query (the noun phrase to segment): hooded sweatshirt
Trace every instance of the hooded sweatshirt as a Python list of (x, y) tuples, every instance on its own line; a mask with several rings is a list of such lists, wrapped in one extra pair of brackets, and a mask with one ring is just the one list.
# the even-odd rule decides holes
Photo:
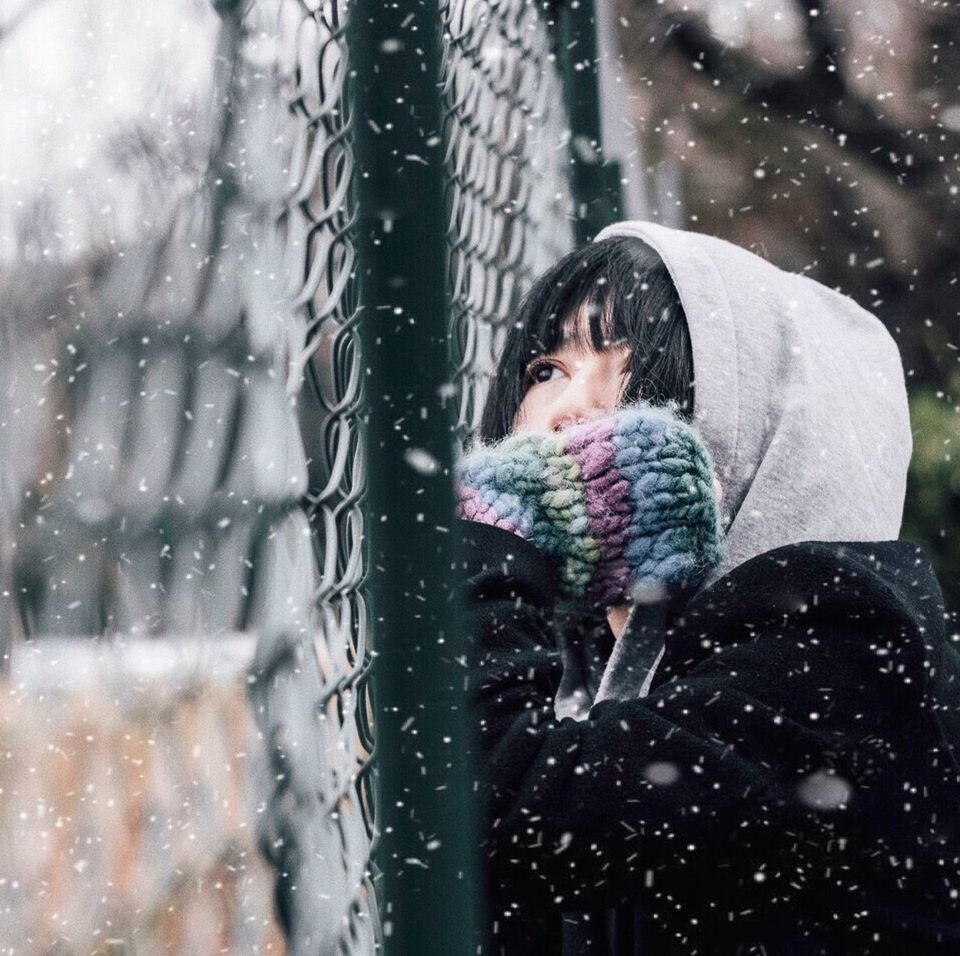
[(903, 374), (895, 344), (877, 320), (845, 297), (717, 239), (638, 222), (614, 225), (597, 236), (635, 234), (659, 251), (677, 286), (691, 332), (695, 380), (694, 420), (718, 470), (727, 535), (726, 561), (682, 607), (636, 608), (615, 645), (557, 609), (554, 560), (503, 529), (461, 521), (475, 651), (470, 677), (485, 805), (489, 951), (579, 954), (876, 954), (960, 952), (960, 659), (944, 635), (942, 593), (923, 549), (898, 539), (911, 441)]
[[(693, 420), (710, 454), (722, 487), (721, 514), (726, 537), (725, 559), (701, 582), (701, 591), (748, 559), (782, 545), (803, 541), (875, 541), (899, 537), (912, 439), (903, 369), (896, 343), (880, 321), (848, 297), (805, 276), (787, 272), (751, 252), (719, 238), (642, 221), (624, 221), (605, 227), (593, 241), (619, 236), (636, 236), (659, 253), (680, 296), (691, 341), (695, 379)], [(611, 650), (602, 629), (588, 642), (565, 643), (566, 676), (556, 704), (558, 714), (584, 718), (591, 703), (646, 694), (663, 653), (661, 609), (639, 608), (630, 618), (623, 638)]]

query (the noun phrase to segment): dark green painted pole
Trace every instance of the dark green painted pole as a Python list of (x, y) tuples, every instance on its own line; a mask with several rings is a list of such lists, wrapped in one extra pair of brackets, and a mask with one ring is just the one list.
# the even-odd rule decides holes
[(373, 611), (376, 805), (378, 882), (387, 954), (464, 954), (477, 952), (480, 896), (473, 775), (467, 763), (470, 736), (465, 693), (467, 639), (461, 626), (454, 572), (458, 549), (453, 518), (453, 403), (445, 400), (449, 383), (447, 259), (440, 90), (440, 19), (436, 0), (353, 0), (349, 7), (348, 40), (357, 216), (354, 235), (360, 284), (362, 362), (366, 375), (367, 554)]
[(559, 57), (565, 99), (571, 131), (570, 150), (571, 174), (570, 180), (575, 212), (575, 239), (578, 246), (589, 242), (606, 225), (621, 218), (623, 206), (619, 162), (604, 160), (599, 95), (599, 67), (594, 0), (560, 0), (556, 10), (559, 22)]

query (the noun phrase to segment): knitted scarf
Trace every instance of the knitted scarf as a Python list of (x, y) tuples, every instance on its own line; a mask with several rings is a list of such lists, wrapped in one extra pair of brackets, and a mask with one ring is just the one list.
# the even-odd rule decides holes
[(531, 541), (537, 547), (561, 558), (560, 594), (569, 599), (610, 606), (632, 599), (649, 600), (665, 589), (690, 586), (721, 560), (723, 545), (710, 458), (693, 427), (677, 416), (675, 406), (664, 407), (638, 403), (609, 415), (554, 432), (529, 431), (512, 434), (497, 444), (477, 447), (464, 457), (457, 471), (458, 514), (465, 519), (498, 526)]

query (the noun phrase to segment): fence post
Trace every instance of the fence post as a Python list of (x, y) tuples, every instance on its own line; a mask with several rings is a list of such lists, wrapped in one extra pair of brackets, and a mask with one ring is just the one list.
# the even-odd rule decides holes
[(462, 954), (476, 951), (479, 889), (475, 876), (477, 852), (472, 776), (466, 761), (471, 737), (465, 711), (466, 637), (459, 624), (454, 567), (458, 550), (453, 519), (453, 402), (446, 402), (450, 375), (447, 341), (449, 308), (440, 89), (440, 22), (435, 1), (384, 5), (380, 0), (353, 0), (349, 18), (350, 82), (357, 210), (355, 230), (362, 314), (360, 323), (366, 395), (366, 443), (368, 467), (367, 553), (374, 622), (374, 685), (377, 789), (375, 858), (382, 875), (381, 897), (386, 952)]
[(577, 246), (590, 242), (603, 227), (620, 218), (623, 207), (620, 163), (604, 159), (599, 98), (599, 67), (595, 5), (595, 0), (560, 0), (557, 10), (558, 20), (558, 49), (566, 104), (570, 125), (571, 188), (576, 216), (574, 224), (575, 237)]

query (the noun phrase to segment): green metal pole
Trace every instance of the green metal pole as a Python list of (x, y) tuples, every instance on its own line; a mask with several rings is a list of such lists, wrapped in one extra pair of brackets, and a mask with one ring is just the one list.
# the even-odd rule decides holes
[(436, 0), (353, 0), (349, 9), (348, 39), (357, 215), (355, 238), (360, 285), (361, 337), (366, 378), (367, 546), (374, 626), (374, 686), (377, 794), (375, 859), (381, 874), (379, 893), (387, 953), (453, 955), (477, 952), (480, 895), (478, 838), (472, 772), (467, 762), (471, 741), (465, 694), (467, 639), (460, 620), (452, 479), (454, 418), (446, 397), (450, 373), (447, 341), (449, 308), (440, 89), (440, 19)]
[(557, 9), (559, 21), (559, 58), (571, 135), (570, 143), (571, 187), (576, 215), (574, 227), (577, 246), (590, 242), (603, 227), (620, 218), (623, 207), (620, 165), (614, 161), (604, 161), (599, 94), (599, 67), (594, 0), (561, 0)]

